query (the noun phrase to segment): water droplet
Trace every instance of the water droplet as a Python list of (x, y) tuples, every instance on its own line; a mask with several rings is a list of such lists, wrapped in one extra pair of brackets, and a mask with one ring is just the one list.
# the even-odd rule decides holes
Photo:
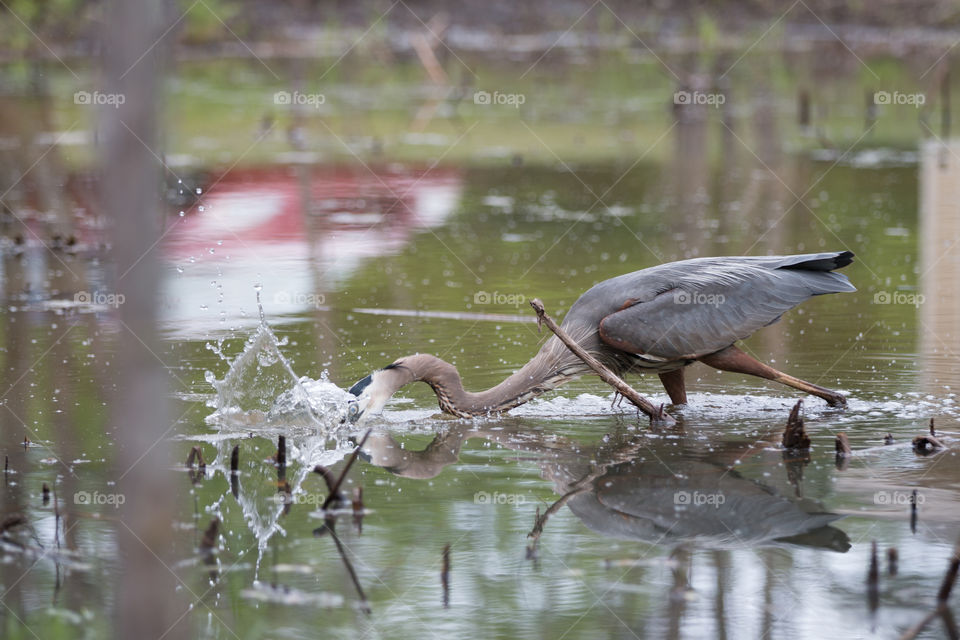
[(255, 283), (254, 286), (254, 290), (258, 292), (262, 290), (262, 284), (260, 283)]
[(199, 187), (197, 187), (196, 190), (195, 189), (197, 195), (200, 195), (202, 193), (202, 189)]

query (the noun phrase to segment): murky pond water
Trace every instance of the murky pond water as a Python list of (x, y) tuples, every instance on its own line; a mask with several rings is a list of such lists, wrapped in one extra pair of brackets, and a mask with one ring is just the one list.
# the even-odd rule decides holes
[[(704, 161), (701, 124), (687, 122), (668, 134), (668, 159), (545, 167), (507, 161), (503, 166), (269, 165), (198, 179), (199, 201), (170, 216), (161, 250), (168, 279), (162, 297), (165, 364), (173, 381), (176, 420), (167, 434), (181, 462), (198, 446), (207, 464), (204, 474), (178, 465), (177, 575), (194, 632), (209, 638), (380, 637), (897, 637), (931, 608), (953, 546), (960, 507), (956, 391), (960, 388), (955, 193), (960, 163), (933, 147), (911, 157), (875, 151), (840, 157), (801, 153), (762, 160), (732, 140), (722, 161)], [(798, 394), (780, 386), (695, 365), (687, 375), (690, 400), (676, 429), (652, 429), (625, 407), (612, 407), (610, 389), (594, 378), (582, 378), (499, 418), (457, 420), (438, 415), (434, 395), (425, 385), (405, 388), (370, 425), (373, 430), (340, 490), (347, 498), (332, 525), (318, 512), (329, 492), (316, 464), (338, 476), (365, 429), (340, 424), (341, 389), (403, 355), (429, 351), (459, 366), (468, 389), (490, 388), (532, 357), (543, 340), (526, 301), (539, 296), (556, 317), (596, 281), (666, 261), (696, 256), (807, 252), (851, 248), (858, 260), (845, 271), (860, 291), (812, 300), (744, 343), (751, 353), (800, 378), (843, 390), (851, 398), (845, 411), (808, 397), (803, 407), (813, 446), (807, 458), (782, 453), (779, 436)], [(113, 469), (104, 406), (118, 326), (98, 292), (103, 266), (84, 253), (58, 257), (30, 244), (4, 247), (3, 392), (4, 513), (28, 513), (31, 527), (5, 534), (0, 565), (5, 637), (29, 637), (25, 626), (71, 637), (99, 637), (108, 626), (116, 559), (114, 505), (123, 499), (124, 471)], [(909, 445), (932, 418), (948, 450), (917, 456)], [(866, 581), (874, 540), (881, 560), (879, 608), (871, 613)], [(844, 463), (834, 459), (834, 439), (846, 432), (856, 454)], [(668, 399), (652, 375), (635, 383), (658, 403)], [(215, 517), (214, 554), (198, 552)], [(887, 574), (888, 551), (899, 554), (897, 575)], [(77, 281), (90, 283), (90, 299), (76, 299)], [(274, 462), (282, 435), (287, 464)], [(941, 637), (939, 625), (921, 637)]]

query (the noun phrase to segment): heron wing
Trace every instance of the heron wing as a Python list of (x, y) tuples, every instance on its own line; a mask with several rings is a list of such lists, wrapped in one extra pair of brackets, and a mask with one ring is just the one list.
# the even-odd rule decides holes
[(795, 262), (774, 267), (763, 263), (731, 260), (705, 263), (697, 268), (665, 272), (654, 297), (623, 295), (624, 305), (620, 310), (605, 317), (600, 321), (599, 336), (605, 343), (620, 350), (662, 361), (692, 359), (718, 351), (777, 321), (783, 313), (815, 295), (855, 290), (845, 276), (823, 269), (819, 261), (812, 261), (810, 270)]

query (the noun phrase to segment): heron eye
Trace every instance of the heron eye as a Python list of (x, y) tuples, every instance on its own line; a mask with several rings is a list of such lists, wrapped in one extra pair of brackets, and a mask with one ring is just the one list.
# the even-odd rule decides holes
[(348, 415), (352, 416), (356, 415), (359, 411), (359, 406), (355, 403), (353, 403), (349, 405), (348, 410)]

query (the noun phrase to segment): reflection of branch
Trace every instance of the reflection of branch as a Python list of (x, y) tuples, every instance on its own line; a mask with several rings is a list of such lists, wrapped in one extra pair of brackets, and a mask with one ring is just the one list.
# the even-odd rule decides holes
[[(333, 480), (330, 471), (325, 467), (317, 465), (313, 471), (323, 476), (330, 492), (320, 509), (324, 512), (324, 524), (313, 531), (314, 537), (319, 537), (329, 533), (334, 540), (340, 556), (360, 598), (361, 610), (365, 613), (370, 614), (371, 610), (364, 592), (352, 564), (346, 554), (335, 529), (336, 523), (336, 512), (325, 512), (331, 503), (340, 498), (340, 487), (373, 429), (368, 429), (348, 459), (339, 477)], [(353, 507), (354, 521), (359, 524), (363, 512), (362, 495), (362, 488), (356, 492)]]
[(590, 488), (586, 486), (582, 486), (571, 491), (563, 495), (546, 509), (543, 513), (536, 518), (534, 527), (528, 535), (528, 538), (533, 538), (536, 542), (542, 533), (544, 526), (550, 517), (562, 508), (570, 498), (585, 492)]
[[(625, 446), (619, 446), (609, 453), (610, 460), (599, 464), (595, 469), (586, 474), (578, 480), (570, 485), (573, 488), (553, 503), (541, 514), (538, 506), (534, 526), (527, 538), (533, 538), (533, 543), (528, 549), (528, 557), (534, 557), (538, 541), (549, 518), (562, 508), (571, 498), (591, 490), (596, 479), (605, 474), (611, 465), (627, 462), (637, 453), (638, 445), (628, 441)], [(602, 448), (597, 450), (597, 459), (601, 459)]]
[(960, 569), (960, 540), (954, 548), (949, 566), (937, 595), (937, 605), (918, 623), (901, 636), (899, 640), (911, 640), (917, 637), (930, 622), (938, 616), (941, 616), (951, 638), (958, 638), (955, 620), (947, 605), (950, 594)]
[(674, 419), (663, 411), (663, 405), (657, 407), (637, 392), (613, 372), (585, 350), (578, 344), (546, 313), (542, 302), (538, 299), (533, 299), (530, 304), (537, 314), (538, 324), (545, 324), (566, 346), (598, 375), (601, 379), (609, 384), (633, 404), (650, 417), (651, 422), (674, 424)]
[(348, 460), (344, 468), (321, 507), (322, 511), (327, 509), (330, 504), (339, 494), (339, 489), (348, 472), (358, 456), (367, 439), (372, 431), (372, 429), (368, 429), (358, 444)]
[(606, 472), (608, 464), (603, 464), (597, 469), (587, 474), (571, 486), (574, 488), (562, 496), (547, 508), (541, 516), (538, 509), (538, 514), (535, 520), (535, 524), (527, 538), (534, 538), (534, 545), (538, 541), (545, 525), (549, 518), (558, 511), (573, 497), (586, 492), (591, 489), (594, 481), (602, 474)]
[(371, 612), (366, 596), (361, 586), (352, 564), (345, 554), (342, 544), (335, 530), (335, 517), (330, 517), (326, 519), (326, 527), (333, 538), (339, 553), (343, 561), (349, 575), (357, 591), (361, 601), (361, 608), (366, 614)]

